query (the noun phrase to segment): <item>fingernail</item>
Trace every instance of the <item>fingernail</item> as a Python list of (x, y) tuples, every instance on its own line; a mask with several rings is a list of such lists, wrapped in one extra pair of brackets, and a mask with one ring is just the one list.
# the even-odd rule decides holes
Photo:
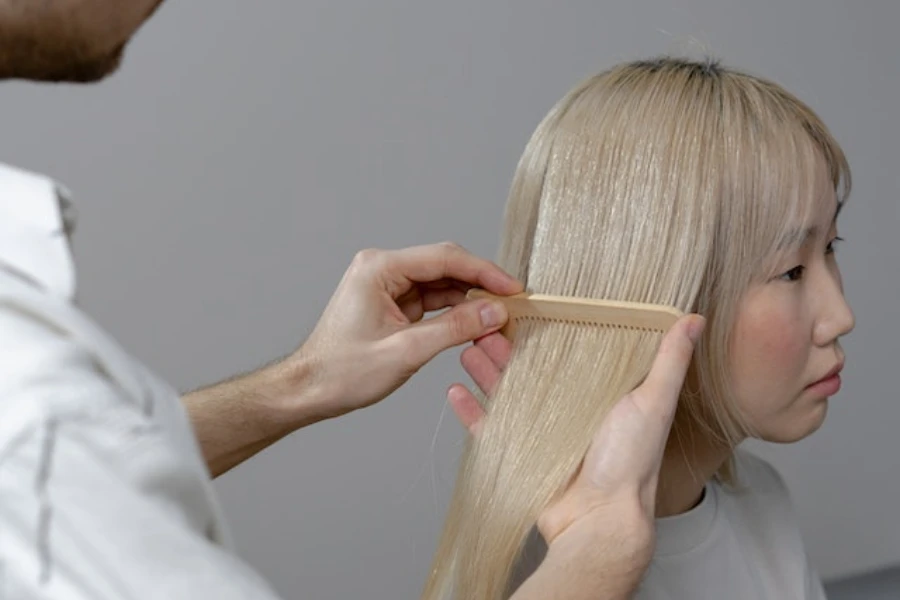
[(500, 273), (503, 278), (506, 284), (511, 284), (511, 287), (517, 289), (524, 289), (524, 284), (512, 275), (506, 271), (498, 268)]
[(484, 305), (480, 310), (480, 314), (483, 327), (488, 328), (497, 326), (503, 323), (506, 318), (506, 311), (505, 306), (501, 303), (491, 302)]
[(705, 326), (705, 319), (701, 317), (699, 318), (694, 318), (690, 324), (688, 331), (688, 336), (695, 345), (698, 342), (704, 330)]
[(504, 275), (508, 278), (508, 280), (513, 282), (518, 285), (524, 287), (524, 285), (517, 279), (512, 275), (509, 273), (504, 271)]

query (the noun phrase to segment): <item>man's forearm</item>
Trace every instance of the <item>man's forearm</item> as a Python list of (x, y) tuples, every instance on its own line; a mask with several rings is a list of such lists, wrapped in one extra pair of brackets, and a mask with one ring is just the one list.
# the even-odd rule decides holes
[(183, 399), (212, 476), (217, 477), (295, 430), (328, 417), (321, 409), (322, 402), (313, 379), (310, 364), (297, 355), (283, 361), (233, 379), (186, 394)]

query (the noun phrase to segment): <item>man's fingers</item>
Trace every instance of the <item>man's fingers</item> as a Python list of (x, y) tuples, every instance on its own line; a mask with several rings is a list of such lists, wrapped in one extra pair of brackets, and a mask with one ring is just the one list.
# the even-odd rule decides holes
[(504, 370), (509, 362), (512, 351), (512, 342), (500, 333), (492, 333), (476, 340), (475, 345), (482, 350), (501, 371)]
[(449, 388), (447, 396), (450, 405), (459, 421), (472, 435), (476, 435), (480, 432), (484, 415), (484, 411), (477, 399), (468, 389), (459, 384), (455, 384)]
[(651, 369), (645, 380), (631, 395), (636, 406), (646, 415), (657, 415), (664, 424), (671, 423), (687, 371), (690, 365), (696, 343), (699, 339), (705, 326), (705, 319), (697, 315), (687, 315), (678, 321), (663, 338)]
[(427, 290), (422, 293), (422, 301), (423, 307), (426, 312), (434, 311), (449, 307), (455, 306), (466, 301), (466, 293), (454, 288), (447, 288), (436, 290)]
[(459, 304), (439, 316), (421, 321), (394, 334), (396, 345), (404, 354), (408, 368), (416, 370), (444, 350), (476, 339), (501, 328), (506, 322), (508, 315), (504, 304), (494, 301), (473, 301)]
[(423, 318), (426, 313), (458, 305), (466, 301), (466, 293), (455, 288), (449, 287), (435, 289), (419, 288), (414, 286), (411, 290), (396, 300), (397, 305), (410, 322), (416, 322)]
[(387, 276), (398, 286), (403, 287), (401, 279), (421, 283), (449, 279), (455, 280), (468, 285), (480, 287), (499, 295), (508, 295), (523, 291), (523, 286), (493, 262), (474, 256), (456, 244), (444, 243), (388, 251), (386, 256)]
[(481, 347), (476, 345), (468, 348), (461, 353), (460, 361), (465, 370), (483, 393), (489, 396), (493, 394), (500, 379), (502, 374), (501, 370), (498, 366)]

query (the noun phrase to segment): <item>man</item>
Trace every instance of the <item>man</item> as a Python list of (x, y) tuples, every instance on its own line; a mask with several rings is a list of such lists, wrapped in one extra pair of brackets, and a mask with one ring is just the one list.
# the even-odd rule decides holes
[[(255, 572), (229, 551), (230, 538), (209, 480), (299, 428), (371, 405), (386, 397), (439, 352), (470, 340), (481, 340), (465, 354), (466, 367), (480, 386), (489, 391), (510, 348), (496, 332), (508, 318), (502, 305), (465, 301), (464, 290), (475, 285), (505, 296), (523, 288), (495, 266), (449, 243), (390, 251), (365, 250), (355, 258), (310, 337), (291, 356), (258, 371), (182, 397), (131, 358), (78, 309), (74, 302), (75, 277), (67, 239), (72, 228), (66, 192), (47, 178), (0, 165), (0, 591), (4, 597), (65, 599), (182, 598), (275, 598), (273, 591)], [(538, 525), (550, 546), (545, 561), (514, 598), (626, 598), (635, 587), (652, 554), (654, 500), (657, 474), (676, 399), (703, 320), (687, 316), (666, 336), (653, 369), (643, 385), (619, 403), (597, 435), (578, 477), (562, 498), (542, 515)], [(47, 2), (0, 0), (0, 77), (52, 81), (98, 81), (115, 70), (131, 36), (160, 4), (160, 0), (55, 0)], [(462, 422), (477, 436), (482, 409), (464, 387), (453, 386), (449, 399)], [(452, 307), (439, 317), (424, 319), (425, 312)]]

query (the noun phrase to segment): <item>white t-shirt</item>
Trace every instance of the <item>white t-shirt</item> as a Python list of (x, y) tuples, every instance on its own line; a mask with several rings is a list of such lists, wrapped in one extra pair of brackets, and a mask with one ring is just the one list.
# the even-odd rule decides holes
[(738, 489), (725, 488), (716, 482), (707, 484), (704, 497), (698, 506), (684, 514), (657, 520), (657, 546), (653, 561), (634, 600), (675, 600), (700, 599), (757, 600), (788, 599), (823, 600), (825, 596), (821, 581), (808, 560), (786, 486), (777, 472), (770, 464), (747, 452), (738, 452), (737, 460)]
[(178, 393), (125, 352), (78, 308), (74, 301), (75, 277), (67, 236), (71, 226), (64, 213), (67, 198), (51, 180), (0, 165), (0, 598), (59, 600), (199, 600), (274, 600), (275, 594), (257, 573), (232, 552), (229, 533), (196, 439)]
[[(738, 451), (736, 455), (736, 473), (740, 488), (727, 488), (714, 481), (707, 484), (703, 499), (695, 508), (683, 514), (657, 520), (657, 545), (654, 557), (634, 598), (640, 600), (824, 600), (825, 596), (821, 581), (808, 560), (786, 486), (777, 472), (770, 464), (747, 452)], [(539, 536), (532, 536), (526, 547), (525, 558), (516, 568), (513, 590), (537, 568), (546, 550)]]

